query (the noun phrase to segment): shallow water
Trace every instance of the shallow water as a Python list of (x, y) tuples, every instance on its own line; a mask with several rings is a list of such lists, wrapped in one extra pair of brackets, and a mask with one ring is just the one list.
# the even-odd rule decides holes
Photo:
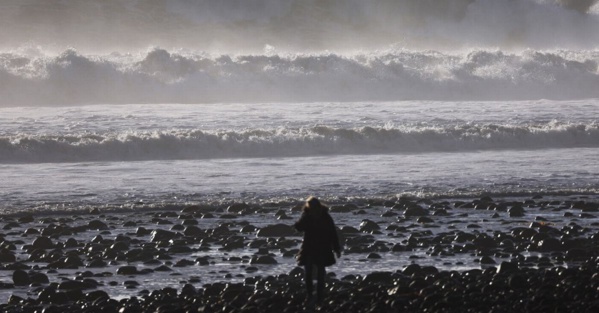
[[(104, 290), (117, 299), (137, 295), (142, 289), (152, 290), (167, 287), (180, 288), (187, 282), (197, 287), (216, 282), (243, 282), (246, 277), (286, 274), (296, 267), (293, 257), (283, 257), (283, 250), (269, 249), (269, 253), (278, 261), (277, 265), (249, 265), (248, 260), (259, 251), (249, 247), (223, 251), (219, 242), (213, 242), (209, 250), (201, 250), (199, 244), (191, 244), (192, 253), (170, 254), (173, 259), (160, 261), (154, 264), (120, 261), (102, 268), (59, 269), (54, 273), (49, 272), (45, 263), (27, 262), (28, 255), (25, 251), (17, 250), (17, 259), (40, 268), (42, 273), (48, 273), (51, 282), (59, 282), (64, 278), (73, 279), (85, 270), (97, 275), (92, 278), (101, 283), (98, 289)], [(563, 196), (537, 200), (538, 205), (527, 207), (525, 216), (518, 218), (510, 218), (508, 212), (467, 209), (463, 208), (448, 208), (449, 216), (431, 216), (433, 223), (418, 223), (415, 218), (402, 219), (402, 211), (395, 211), (399, 216), (383, 217), (383, 213), (390, 211), (390, 207), (362, 205), (349, 213), (331, 213), (338, 227), (350, 226), (358, 229), (362, 221), (368, 219), (381, 225), (381, 234), (368, 234), (346, 235), (347, 242), (345, 249), (350, 251), (354, 240), (366, 240), (371, 243), (378, 242), (390, 249), (396, 244), (405, 246), (409, 237), (414, 235), (428, 237), (454, 235), (461, 232), (477, 234), (486, 233), (492, 237), (499, 233), (510, 233), (511, 229), (530, 226), (531, 222), (542, 220), (545, 224), (557, 229), (573, 223), (592, 231), (597, 229), (597, 216), (578, 217), (579, 210), (573, 210), (563, 201), (561, 205), (545, 206), (542, 202), (583, 200), (597, 201), (597, 197), (579, 196)], [(496, 265), (492, 264), (486, 265), (479, 262), (480, 256), (474, 252), (438, 254), (432, 253), (432, 247), (416, 247), (410, 251), (399, 252), (370, 250), (380, 255), (381, 259), (370, 259), (367, 252), (357, 253), (353, 252), (344, 253), (338, 263), (327, 270), (338, 278), (348, 275), (365, 275), (374, 271), (397, 271), (412, 263), (416, 263), (422, 266), (433, 266), (440, 270), (458, 270), (478, 269)], [(71, 236), (62, 236), (54, 241), (63, 241), (70, 237), (76, 238), (81, 243), (89, 242), (98, 234), (107, 239), (113, 239), (120, 234), (147, 241), (150, 235), (140, 237), (135, 235), (137, 227), (123, 227), (124, 221), (133, 221), (149, 229), (170, 229), (172, 225), (180, 223), (177, 217), (163, 218), (174, 224), (160, 225), (150, 222), (156, 215), (152, 213), (129, 212), (98, 215), (85, 214), (73, 216), (55, 215), (57, 224), (64, 217), (73, 219), (66, 224), (73, 226), (82, 225), (93, 219), (104, 220), (110, 227), (109, 232), (89, 231)], [(223, 224), (229, 225), (230, 234), (245, 236), (245, 245), (262, 238), (256, 237), (255, 233), (245, 234), (240, 233), (240, 222), (246, 222), (259, 228), (276, 223), (292, 224), (299, 217), (299, 213), (291, 210), (290, 206), (268, 208), (262, 213), (255, 213), (234, 218), (222, 217), (197, 219), (200, 229), (212, 229)], [(36, 222), (4, 231), (8, 240), (20, 240), (25, 244), (31, 243), (37, 235), (22, 235), (26, 227), (41, 229), (49, 223)], [(128, 276), (116, 275), (117, 268), (126, 265), (134, 265), (140, 270), (144, 268), (155, 268), (162, 264), (169, 266), (173, 271)], [(31, 296), (37, 294), (34, 287), (19, 287), (0, 291), (0, 301), (6, 301), (10, 295)], [(521, 257), (548, 256), (555, 266), (576, 266), (554, 258), (556, 254), (521, 250)], [(209, 257), (210, 265), (179, 267), (172, 266), (179, 259), (194, 260), (198, 257)], [(513, 255), (501, 252), (492, 256), (496, 264), (511, 260)], [(284, 210), (291, 219), (277, 220), (274, 213), (280, 209)], [(123, 283), (128, 280), (136, 280), (141, 286), (134, 288), (126, 288)], [(1, 280), (11, 281), (12, 271), (0, 271)], [(287, 239), (296, 241), (289, 249), (298, 248), (301, 238), (298, 234)], [(523, 262), (521, 266), (537, 267), (533, 261), (528, 263)], [(390, 225), (400, 226), (403, 230), (385, 229)], [(517, 197), (499, 201), (525, 200)], [(574, 213), (572, 217), (564, 217), (564, 212)], [(251, 271), (245, 271), (249, 266), (256, 267)], [(454, 241), (453, 245), (464, 245)], [(236, 260), (228, 257), (242, 258)]]

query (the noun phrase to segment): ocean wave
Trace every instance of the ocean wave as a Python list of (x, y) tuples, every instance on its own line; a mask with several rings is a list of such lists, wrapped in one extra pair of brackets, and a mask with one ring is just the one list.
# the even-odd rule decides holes
[(432, 51), (416, 51), (396, 50), (385, 52), (347, 55), (330, 53), (316, 54), (211, 55), (203, 53), (171, 52), (159, 48), (137, 55), (114, 55), (99, 56), (83, 55), (70, 49), (57, 56), (30, 56), (20, 53), (0, 53), (0, 106), (142, 103), (269, 102), (354, 101), (433, 100), (513, 100), (536, 99), (582, 99), (599, 97), (599, 51), (557, 51), (549, 52), (529, 50), (517, 54), (500, 51), (477, 50), (466, 53), (449, 54)]
[(46, 135), (17, 135), (0, 137), (0, 163), (11, 163), (118, 161), (232, 158), (275, 157), (293, 157), (350, 154), (424, 153), (437, 152), (462, 152), (484, 150), (550, 149), (581, 147), (599, 147), (599, 124), (564, 124), (553, 122), (551, 123), (525, 126), (489, 124), (465, 124), (450, 126), (417, 126), (342, 128), (316, 126), (300, 128), (256, 129), (240, 131), (222, 131), (180, 130), (94, 134)]

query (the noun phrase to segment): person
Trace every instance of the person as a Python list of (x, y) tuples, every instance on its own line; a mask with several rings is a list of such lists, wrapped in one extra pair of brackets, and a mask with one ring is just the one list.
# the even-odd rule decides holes
[(316, 302), (322, 302), (324, 294), (324, 280), (326, 272), (325, 267), (335, 264), (336, 260), (333, 251), (340, 257), (341, 250), (335, 225), (327, 207), (323, 205), (316, 197), (312, 196), (306, 200), (300, 219), (293, 225), (297, 230), (304, 233), (303, 240), (300, 250), (297, 256), (298, 265), (304, 266), (305, 272), (305, 279), (307, 295), (307, 301), (312, 303), (313, 283), (312, 279), (313, 269), (316, 269), (317, 277), (317, 295)]

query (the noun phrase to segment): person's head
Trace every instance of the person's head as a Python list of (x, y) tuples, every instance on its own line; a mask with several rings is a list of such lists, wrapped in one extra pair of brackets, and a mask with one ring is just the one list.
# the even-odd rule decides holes
[(304, 206), (304, 211), (311, 214), (316, 215), (320, 213), (324, 210), (324, 207), (319, 200), (319, 199), (313, 196), (310, 196), (306, 201), (305, 205)]

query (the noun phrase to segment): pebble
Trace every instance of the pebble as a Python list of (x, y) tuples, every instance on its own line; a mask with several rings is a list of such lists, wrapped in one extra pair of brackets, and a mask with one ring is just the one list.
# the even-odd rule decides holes
[[(30, 291), (32, 297), (26, 298), (15, 295), (0, 305), (0, 311), (19, 312), (51, 311), (164, 312), (175, 310), (208, 312), (216, 309), (235, 312), (258, 311), (304, 311), (303, 267), (295, 267), (288, 274), (270, 275), (267, 267), (284, 262), (295, 255), (301, 239), (289, 222), (256, 227), (241, 219), (247, 212), (261, 212), (272, 221), (281, 217), (296, 219), (300, 210), (270, 209), (269, 204), (262, 207), (245, 204), (235, 204), (228, 207), (192, 206), (180, 212), (154, 212), (126, 217), (136, 221), (125, 221), (122, 217), (101, 213), (83, 217), (38, 217), (40, 223), (34, 225), (32, 216), (23, 220), (3, 219), (6, 234), (0, 234), (0, 267), (12, 274), (12, 282), (0, 282), (1, 289), (19, 288)], [(327, 296), (317, 310), (329, 312), (395, 312), (399, 311), (460, 312), (467, 307), (474, 311), (496, 312), (565, 311), (596, 312), (599, 301), (595, 286), (598, 279), (599, 236), (593, 222), (598, 207), (586, 201), (551, 202), (537, 199), (517, 202), (500, 202), (486, 197), (470, 202), (457, 203), (412, 200), (404, 198), (381, 202), (341, 204), (332, 214), (369, 213), (372, 219), (363, 219), (358, 229), (341, 223), (339, 232), (344, 241), (347, 256), (372, 265), (391, 257), (401, 256), (413, 263), (395, 271), (369, 273), (365, 275), (347, 275), (339, 280), (333, 275), (327, 275)], [(110, 298), (103, 286), (138, 289), (143, 282), (126, 277), (145, 274), (147, 279), (153, 279), (154, 275), (181, 275), (179, 267), (195, 267), (222, 278), (224, 282), (201, 285), (203, 278), (179, 276), (180, 289), (167, 288), (139, 291), (139, 297), (126, 297), (119, 301)], [(441, 264), (472, 267), (474, 257), (481, 268), (467, 271), (442, 271), (433, 266), (422, 266), (423, 251)], [(538, 216), (541, 209), (550, 212), (573, 210), (566, 221)], [(205, 227), (205, 221), (195, 219), (209, 215), (222, 217), (224, 212), (235, 219), (210, 221), (214, 226)], [(238, 270), (217, 270), (213, 265), (220, 262), (236, 263)], [(444, 260), (445, 255), (461, 255), (463, 262)], [(107, 266), (115, 266), (117, 275), (110, 281), (104, 279), (115, 274), (115, 270), (100, 272)], [(254, 255), (238, 255), (239, 249), (249, 249)], [(206, 251), (220, 251), (222, 257), (210, 257)], [(126, 225), (137, 229), (116, 229), (113, 225)], [(63, 269), (74, 269), (75, 277), (67, 275)], [(244, 283), (232, 283), (232, 278), (239, 278)], [(490, 214), (486, 210), (493, 210), (493, 220), (487, 220)], [(432, 229), (425, 224), (435, 225), (442, 230)], [(489, 228), (488, 223), (501, 226)], [(398, 212), (405, 213), (392, 219)], [(85, 266), (85, 271), (76, 269)]]

